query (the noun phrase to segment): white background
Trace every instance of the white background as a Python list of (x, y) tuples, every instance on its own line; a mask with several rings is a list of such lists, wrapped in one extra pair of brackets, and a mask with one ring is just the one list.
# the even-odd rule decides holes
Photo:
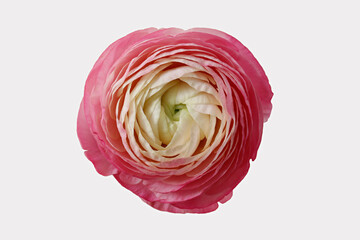
[[(242, 239), (360, 239), (359, 228), (359, 182), (360, 115), (359, 111), (360, 69), (359, 1), (210, 1), (104, 1), (93, 1), (1, 1), (0, 6), (0, 107), (1, 164), (0, 169), (0, 239)], [(213, 213), (201, 215), (185, 214), (172, 214), (155, 210), (145, 204), (136, 196), (119, 185), (113, 177), (101, 177), (85, 157), (76, 136), (76, 119), (86, 77), (101, 52), (112, 42), (132, 31), (152, 26), (157, 27), (209, 27), (222, 30), (236, 37), (253, 52), (267, 73), (274, 92), (272, 116), (265, 125), (263, 140), (257, 158), (243, 182), (235, 189), (233, 198)]]

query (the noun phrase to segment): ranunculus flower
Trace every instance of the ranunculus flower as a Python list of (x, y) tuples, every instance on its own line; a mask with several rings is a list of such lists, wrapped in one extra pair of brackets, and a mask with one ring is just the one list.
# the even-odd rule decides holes
[(131, 33), (111, 44), (99, 58), (90, 73), (86, 82), (84, 96), (79, 110), (77, 130), (81, 145), (87, 157), (94, 165), (97, 171), (104, 176), (113, 175), (119, 183), (137, 195), (151, 206), (160, 210), (179, 213), (204, 213), (214, 211), (218, 206), (218, 202), (223, 203), (231, 198), (233, 189), (244, 177), (248, 172), (250, 159), (254, 160), (261, 140), (263, 123), (270, 116), (272, 92), (264, 71), (249, 50), (233, 37), (217, 30), (203, 28), (184, 30), (174, 28), (162, 29), (149, 28)]

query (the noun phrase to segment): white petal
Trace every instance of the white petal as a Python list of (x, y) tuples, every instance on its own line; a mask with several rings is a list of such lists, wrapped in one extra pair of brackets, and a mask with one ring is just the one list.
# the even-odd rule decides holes
[(218, 106), (211, 104), (193, 104), (193, 105), (189, 105), (189, 107), (191, 106), (192, 109), (197, 112), (211, 115), (215, 116), (221, 120), (223, 117), (222, 113), (219, 108)]
[(188, 100), (184, 101), (184, 104), (208, 104), (221, 105), (220, 103), (214, 96), (204, 92), (199, 92), (199, 93), (192, 97), (187, 99)]

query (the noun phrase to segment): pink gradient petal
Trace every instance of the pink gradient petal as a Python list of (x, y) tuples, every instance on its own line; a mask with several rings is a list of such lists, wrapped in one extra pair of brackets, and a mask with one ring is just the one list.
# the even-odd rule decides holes
[(83, 149), (86, 150), (85, 153), (86, 156), (93, 164), (98, 173), (104, 176), (114, 175), (118, 173), (118, 171), (112, 164), (108, 162), (99, 149), (97, 144), (92, 134), (91, 133), (86, 120), (84, 112), (84, 105), (82, 100), (80, 107), (78, 115), (77, 124), (77, 132), (80, 143)]

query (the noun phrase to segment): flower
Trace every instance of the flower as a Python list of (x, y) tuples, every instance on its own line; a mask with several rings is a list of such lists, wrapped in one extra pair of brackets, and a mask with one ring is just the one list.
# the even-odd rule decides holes
[(111, 44), (98, 59), (88, 77), (78, 116), (77, 129), (79, 139), (86, 156), (94, 165), (97, 171), (104, 176), (113, 175), (119, 183), (137, 195), (148, 204), (159, 210), (178, 213), (204, 213), (214, 211), (218, 206), (218, 202), (224, 203), (231, 198), (233, 189), (248, 173), (250, 159), (254, 160), (261, 140), (263, 124), (270, 116), (272, 92), (265, 73), (250, 51), (237, 40), (226, 33), (214, 29), (198, 28), (187, 30), (173, 28), (161, 29), (150, 28), (133, 32)]

